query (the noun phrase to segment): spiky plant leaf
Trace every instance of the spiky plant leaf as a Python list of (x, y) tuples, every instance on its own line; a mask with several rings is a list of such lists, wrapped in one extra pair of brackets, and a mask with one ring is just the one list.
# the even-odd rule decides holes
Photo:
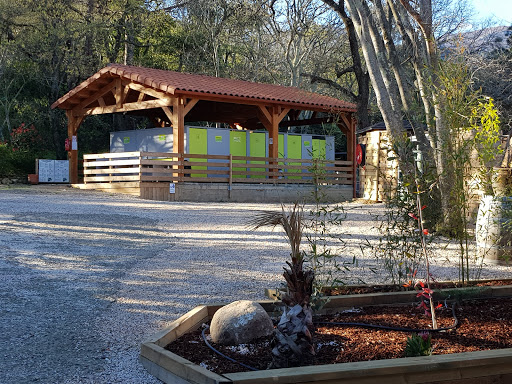
[(254, 230), (268, 225), (272, 227), (281, 226), (291, 247), (291, 260), (286, 262), (289, 268), (285, 267), (283, 275), (287, 285), (287, 292), (282, 295), (282, 301), (287, 307), (275, 332), (272, 351), (273, 360), (269, 368), (285, 368), (291, 366), (299, 366), (310, 360), (315, 353), (312, 338), (312, 313), (310, 301), (313, 290), (314, 271), (310, 269), (304, 270), (304, 259), (300, 249), (303, 230), (303, 206), (296, 203), (287, 211), (282, 204), (280, 212), (270, 211), (261, 211), (250, 220), (248, 226)]
[(298, 261), (302, 259), (302, 255), (300, 251), (300, 246), (302, 238), (303, 224), (303, 206), (296, 202), (290, 209), (286, 210), (283, 204), (281, 207), (281, 211), (259, 211), (248, 223), (248, 227), (254, 230), (263, 227), (268, 226), (272, 227), (281, 226), (284, 231), (291, 248), (291, 253), (292, 261), (295, 257)]

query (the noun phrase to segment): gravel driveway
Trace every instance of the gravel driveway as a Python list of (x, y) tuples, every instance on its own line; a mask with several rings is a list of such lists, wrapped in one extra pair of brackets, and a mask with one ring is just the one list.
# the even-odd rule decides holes
[[(280, 274), (289, 251), (287, 243), (278, 231), (262, 230), (251, 232), (245, 228), (246, 219), (259, 209), (279, 209), (278, 205), (220, 203), (177, 203), (146, 201), (134, 197), (73, 189), (63, 186), (38, 185), (1, 188), (0, 194), (0, 383), (158, 383), (137, 361), (141, 342), (198, 304), (246, 299), (263, 299), (263, 288), (277, 286), (281, 280)], [(376, 238), (368, 212), (378, 212), (383, 206), (348, 203), (349, 214), (345, 227), (350, 229), (349, 251), (356, 252), (362, 238)], [(373, 261), (362, 258), (360, 266), (352, 268), (350, 279), (365, 276)], [(483, 270), (483, 276), (512, 277), (510, 268), (490, 267)], [(454, 262), (447, 261), (438, 268), (439, 275), (448, 276), (454, 272)]]

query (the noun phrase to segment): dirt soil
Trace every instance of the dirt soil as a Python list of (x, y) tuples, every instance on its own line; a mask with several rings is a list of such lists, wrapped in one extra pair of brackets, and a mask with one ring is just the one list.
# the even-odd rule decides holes
[[(456, 329), (444, 332), (431, 332), (434, 355), (507, 348), (512, 348), (512, 298), (465, 301), (455, 307), (455, 311), (459, 324)], [(399, 358), (403, 357), (407, 339), (410, 333), (350, 326), (328, 325), (317, 325), (315, 334), (316, 354), (313, 365)], [(353, 322), (406, 328), (425, 329), (430, 328), (430, 318), (417, 308), (417, 304), (397, 306), (381, 306), (357, 308), (334, 315), (315, 318), (315, 322)], [(247, 369), (218, 355), (205, 345), (200, 330), (182, 336), (176, 341), (168, 345), (167, 349), (218, 374), (247, 371)], [(257, 369), (266, 369), (271, 360), (271, 338), (259, 340), (255, 343), (236, 346), (222, 346), (213, 344), (206, 331), (207, 338), (212, 345), (224, 354), (238, 361)], [(439, 328), (448, 327), (454, 324), (451, 306), (436, 310)]]

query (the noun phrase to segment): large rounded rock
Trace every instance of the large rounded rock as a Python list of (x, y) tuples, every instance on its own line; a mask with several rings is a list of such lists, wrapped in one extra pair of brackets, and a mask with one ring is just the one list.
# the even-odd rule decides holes
[(226, 345), (236, 345), (250, 342), (261, 337), (273, 334), (273, 325), (269, 316), (259, 303), (246, 300), (241, 300), (234, 302), (219, 309), (214, 315), (211, 322), (210, 331), (212, 339), (215, 343)]

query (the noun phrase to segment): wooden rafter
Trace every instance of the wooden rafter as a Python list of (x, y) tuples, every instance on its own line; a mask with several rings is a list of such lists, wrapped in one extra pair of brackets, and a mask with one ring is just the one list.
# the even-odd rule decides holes
[[(200, 99), (192, 99), (187, 101), (184, 99), (182, 99), (181, 103), (183, 106), (183, 116), (185, 117), (192, 108), (196, 105), (199, 100)], [(174, 102), (172, 111), (168, 106), (162, 107), (162, 109), (168, 118), (172, 123), (173, 119), (175, 119), (174, 112), (174, 110), (176, 105)]]
[(318, 117), (316, 118), (307, 119), (299, 120), (289, 120), (280, 122), (280, 127), (300, 126), (307, 125), (311, 125), (325, 123), (333, 123), (334, 119), (331, 117)]
[(79, 111), (74, 111), (74, 116), (85, 116), (102, 114), (127, 112), (147, 109), (158, 108), (172, 105), (172, 100), (163, 100), (157, 99), (155, 100), (151, 100), (139, 102), (126, 103), (120, 107), (116, 105), (111, 105), (103, 107), (95, 107), (91, 108), (83, 109)]
[(169, 95), (164, 92), (150, 88), (140, 84), (129, 82), (125, 80), (125, 81), (122, 82), (131, 89), (138, 92), (160, 99), (170, 100), (171, 98)]
[[(172, 106), (174, 97), (161, 91), (139, 84), (117, 78), (110, 83), (93, 94), (72, 109), (74, 116), (85, 116), (121, 112), (126, 112), (163, 107), (168, 107)], [(125, 103), (128, 93), (131, 89), (139, 94), (136, 102)], [(197, 99), (191, 99), (186, 103), (184, 113), (188, 113), (199, 100)], [(103, 96), (110, 93), (114, 96), (115, 105), (107, 105)], [(88, 106), (94, 102), (98, 102), (98, 106), (92, 107)], [(146, 100), (149, 96), (152, 100)]]
[(281, 122), (288, 113), (290, 110), (290, 108), (284, 108), (278, 107), (278, 115), (277, 119), (278, 121), (278, 125)]
[(261, 122), (266, 126), (268, 126), (272, 125), (272, 117), (269, 111), (267, 106), (258, 105), (258, 108), (262, 115), (264, 121)]
[(116, 102), (116, 107), (117, 109), (122, 108), (123, 102), (123, 89), (122, 82), (120, 78), (119, 78), (115, 80), (115, 94), (114, 94)]
[(191, 99), (185, 104), (184, 109), (184, 115), (186, 116), (191, 109), (196, 105), (199, 100), (200, 99)]
[(127, 95), (128, 97), (128, 93), (130, 90), (130, 88), (126, 85), (123, 84), (122, 87), (123, 87), (122, 100), (123, 105), (126, 101)]
[(167, 106), (163, 106), (162, 109), (167, 117), (171, 123), (172, 125), (173, 117), (173, 113), (171, 109)]
[(74, 112), (85, 108), (92, 103), (98, 99), (101, 98), (106, 94), (112, 91), (112, 90), (115, 86), (115, 82), (111, 82), (81, 102), (72, 109)]
[(345, 114), (341, 114), (340, 117), (342, 122), (349, 132), (353, 131), (352, 130), (352, 123), (350, 118), (348, 118)]

